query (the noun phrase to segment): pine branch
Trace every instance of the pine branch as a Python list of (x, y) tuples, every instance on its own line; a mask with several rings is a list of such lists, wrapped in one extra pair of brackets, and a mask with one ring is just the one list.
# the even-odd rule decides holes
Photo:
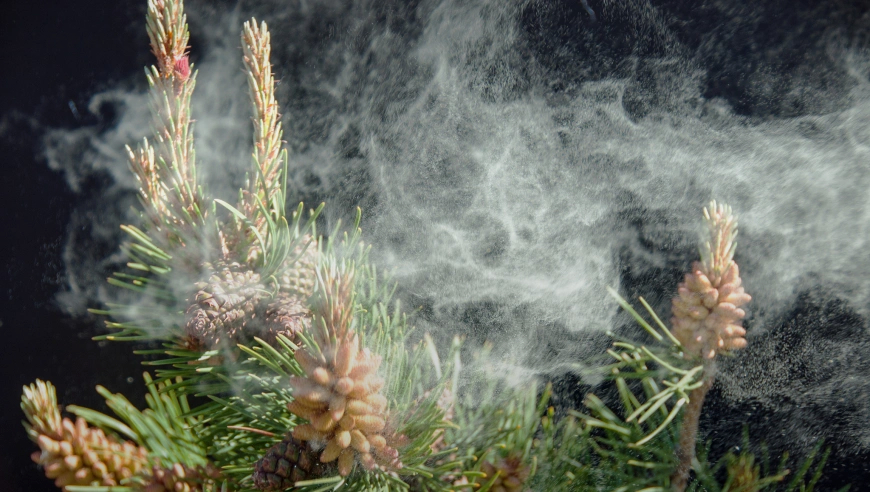
[[(198, 184), (190, 106), (196, 75), (188, 61), (189, 34), (181, 0), (149, 0), (146, 24), (156, 65), (145, 70), (150, 88), (154, 138), (127, 152), (139, 183), (144, 226), (123, 226), (131, 241), (124, 245), (128, 270), (115, 273), (108, 282), (136, 293), (136, 306), (112, 305), (93, 312), (110, 316), (108, 340), (162, 340), (163, 347), (136, 352), (159, 358), (146, 363), (157, 368), (156, 381), (146, 374), (148, 409), (138, 410), (125, 397), (97, 388), (118, 418), (77, 406), (66, 407), (78, 420), (62, 419), (53, 386), (39, 381), (23, 390), (26, 433), (41, 447), (33, 459), (68, 492), (262, 491), (439, 491), (598, 490), (662, 492), (667, 488), (729, 492), (770, 489), (786, 479), (785, 456), (775, 473), (749, 453), (727, 455), (711, 469), (705, 449), (696, 450), (697, 426), (705, 395), (713, 383), (716, 355), (746, 346), (742, 305), (751, 299), (744, 291), (734, 257), (738, 224), (729, 207), (712, 202), (704, 212), (708, 235), (702, 242), (701, 259), (677, 290), (670, 330), (643, 299), (644, 317), (610, 288), (610, 292), (655, 341), (647, 345), (617, 339), (606, 354), (613, 360), (601, 369), (615, 386), (616, 411), (593, 393), (586, 396), (587, 414), (569, 409), (567, 417), (557, 420), (549, 385), (539, 391), (536, 380), (513, 386), (502, 379), (486, 348), (479, 351), (473, 370), (461, 368), (459, 337), (443, 358), (428, 335), (415, 335), (393, 294), (396, 287), (370, 264), (359, 226), (360, 210), (348, 231), (339, 224), (323, 239), (314, 226), (324, 204), (304, 216), (303, 203), (286, 215), (287, 160), (270, 59), (270, 34), (265, 23), (246, 21), (241, 38), (254, 114), (253, 167), (236, 205), (206, 198)], [(816, 460), (821, 444), (795, 472), (787, 490), (811, 491), (819, 479), (828, 452)], [(207, 402), (191, 409), (186, 395), (207, 396)], [(696, 481), (687, 483), (693, 462)], [(728, 475), (721, 488), (716, 475)]]
[(145, 138), (136, 151), (127, 147), (132, 169), (140, 183), (140, 197), (145, 207), (151, 230), (160, 233), (162, 241), (168, 245), (183, 246), (193, 240), (196, 227), (203, 225), (206, 211), (203, 207), (202, 193), (197, 184), (192, 121), (190, 115), (190, 99), (195, 86), (196, 73), (191, 71), (187, 49), (189, 35), (182, 2), (178, 0), (149, 0), (146, 21), (152, 52), (157, 59), (157, 65), (145, 71), (150, 90), (156, 147)]
[(702, 385), (692, 390), (689, 403), (682, 421), (677, 449), (678, 465), (671, 478), (674, 490), (678, 492), (685, 490), (694, 458), (698, 425), (705, 395), (713, 385), (716, 370), (715, 359), (718, 353), (744, 348), (747, 343), (745, 337), (746, 331), (742, 326), (742, 318), (746, 315), (741, 306), (750, 301), (751, 297), (744, 291), (737, 264), (732, 260), (736, 247), (737, 221), (729, 206), (712, 201), (703, 211), (708, 236), (702, 241), (701, 262), (695, 262), (692, 271), (678, 287), (679, 296), (673, 300), (673, 333), (685, 348), (687, 358), (703, 358), (705, 379)]
[[(183, 9), (183, 2), (179, 0), (149, 0), (146, 21), (146, 29), (149, 37), (152, 54), (157, 58), (159, 72), (165, 77), (170, 78), (178, 68), (177, 65), (187, 54), (189, 35), (186, 19)], [(179, 75), (184, 76), (183, 70)]]
[(627, 302), (612, 289), (607, 289), (618, 302), (656, 340), (650, 346), (625, 340), (616, 341), (607, 353), (613, 362), (594, 371), (604, 373), (615, 384), (622, 410), (613, 410), (594, 394), (588, 394), (584, 402), (590, 414), (572, 410), (568, 413), (581, 421), (597, 467), (576, 466), (577, 472), (591, 481), (590, 485), (604, 483), (616, 490), (663, 490), (676, 463), (673, 453), (678, 437), (675, 430), (680, 414), (690, 400), (691, 392), (703, 385), (704, 367), (700, 364), (695, 365), (682, 357), (683, 348), (678, 340), (669, 335), (667, 328), (644, 300), (640, 299), (654, 323), (649, 323)]
[[(286, 153), (281, 150), (282, 127), (275, 97), (275, 84), (270, 59), (270, 34), (264, 21), (258, 26), (255, 18), (244, 24), (242, 38), (244, 61), (247, 67), (249, 88), (254, 110), (254, 148), (255, 176), (249, 180), (247, 193), (243, 197), (242, 208), (248, 217), (256, 217), (260, 212), (256, 203), (271, 205), (274, 197), (279, 192), (283, 193), (283, 169), (286, 163)], [(284, 214), (282, 208), (278, 213)]]

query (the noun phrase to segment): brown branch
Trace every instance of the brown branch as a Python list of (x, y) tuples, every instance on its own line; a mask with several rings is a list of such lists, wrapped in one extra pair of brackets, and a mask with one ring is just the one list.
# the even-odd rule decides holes
[(683, 492), (686, 488), (695, 453), (698, 427), (700, 416), (706, 394), (713, 385), (715, 374), (715, 362), (711, 360), (705, 364), (705, 374), (702, 386), (691, 391), (689, 395), (689, 402), (686, 407), (680, 428), (677, 452), (678, 465), (671, 477), (672, 488), (676, 492)]
[(262, 430), (249, 427), (232, 425), (234, 426), (227, 426), (228, 429), (239, 430), (255, 433), (270, 437), (275, 437), (276, 435), (274, 433)]

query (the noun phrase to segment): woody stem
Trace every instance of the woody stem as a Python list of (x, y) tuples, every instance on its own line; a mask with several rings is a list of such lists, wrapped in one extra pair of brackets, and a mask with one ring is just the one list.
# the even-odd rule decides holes
[(677, 454), (678, 465), (671, 477), (672, 489), (676, 492), (683, 492), (686, 488), (695, 454), (698, 425), (705, 396), (713, 384), (715, 376), (715, 364), (713, 360), (705, 361), (703, 385), (691, 391), (689, 395), (689, 402), (686, 408), (681, 424)]

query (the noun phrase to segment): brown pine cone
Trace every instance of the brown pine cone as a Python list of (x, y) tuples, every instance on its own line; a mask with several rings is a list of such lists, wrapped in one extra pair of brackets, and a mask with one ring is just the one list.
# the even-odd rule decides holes
[(206, 282), (196, 283), (197, 290), (189, 301), (190, 305), (186, 311), (187, 319), (185, 326), (186, 336), (209, 348), (217, 347), (221, 344), (237, 340), (254, 317), (257, 307), (262, 299), (270, 296), (270, 292), (261, 282), (260, 275), (237, 263), (216, 265), (216, 269)]
[(318, 453), (310, 448), (308, 444), (288, 435), (284, 440), (270, 448), (266, 455), (256, 463), (253, 479), (256, 488), (265, 491), (281, 491), (293, 487), (295, 482), (323, 477), (329, 474), (331, 467), (322, 463), (318, 459)]
[(490, 489), (493, 492), (512, 492), (522, 490), (529, 475), (530, 471), (529, 467), (523, 463), (522, 459), (518, 456), (511, 456), (498, 460), (496, 463), (484, 462), (481, 469), (486, 475), (482, 480), (487, 483), (498, 473)]
[(238, 263), (218, 262), (204, 265), (211, 273), (207, 281), (196, 283), (196, 291), (189, 297), (185, 327), (185, 347), (195, 350), (212, 349), (247, 341), (257, 336), (272, 344), (279, 334), (292, 340), (309, 325), (311, 317), (307, 302), (315, 285), (317, 252), (316, 243), (312, 243), (298, 259), (304, 243), (296, 248), (282, 270), (277, 274), (278, 280), (277, 292), (263, 283), (259, 274), (248, 267)]
[(264, 324), (258, 336), (273, 345), (278, 335), (282, 335), (294, 342), (298, 333), (306, 331), (310, 325), (311, 319), (310, 312), (304, 302), (296, 295), (284, 292), (278, 292), (273, 299), (261, 301), (259, 310), (262, 311), (261, 318)]
[(281, 292), (297, 295), (303, 302), (312, 296), (316, 283), (316, 271), (319, 254), (317, 241), (307, 235), (300, 239), (298, 244), (290, 254), (288, 259), (282, 267), (278, 276), (279, 285)]

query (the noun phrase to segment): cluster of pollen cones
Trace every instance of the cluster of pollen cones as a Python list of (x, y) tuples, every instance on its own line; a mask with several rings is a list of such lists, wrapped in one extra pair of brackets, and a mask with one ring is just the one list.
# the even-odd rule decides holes
[(672, 323), (674, 334), (689, 352), (703, 355), (706, 359), (711, 359), (720, 351), (729, 351), (744, 348), (747, 342), (745, 338), (746, 330), (741, 326), (745, 313), (740, 307), (750, 301), (751, 297), (744, 292), (739, 275), (737, 264), (732, 262), (730, 267), (717, 284), (713, 284), (707, 274), (703, 271), (700, 263), (694, 262), (691, 274), (686, 275), (685, 281), (679, 284), (678, 290), (679, 296), (672, 301), (673, 316)]
[(102, 430), (88, 426), (84, 419), (77, 418), (75, 424), (68, 418), (64, 418), (59, 429), (49, 434), (40, 434), (36, 439), (41, 451), (32, 454), (33, 460), (42, 466), (47, 477), (54, 479), (57, 486), (63, 488), (72, 485), (90, 485), (95, 483), (108, 486), (117, 485), (123, 480), (131, 478), (142, 470), (147, 461), (147, 451), (131, 442), (121, 442), (105, 434)]
[(744, 348), (747, 343), (745, 337), (746, 331), (741, 325), (746, 312), (740, 308), (751, 300), (751, 296), (745, 293), (737, 264), (733, 260), (736, 232), (736, 222), (729, 207), (713, 203), (704, 211), (711, 237), (702, 252), (702, 261), (693, 263), (692, 270), (678, 286), (678, 295), (672, 302), (672, 332), (689, 354), (699, 355), (712, 360), (718, 352)]
[(90, 427), (84, 419), (78, 417), (75, 422), (68, 418), (61, 418), (54, 387), (49, 383), (38, 380), (33, 384), (24, 387), (22, 405), (27, 421), (26, 427), (29, 435), (40, 446), (40, 451), (34, 453), (31, 458), (43, 468), (47, 477), (55, 480), (55, 484), (64, 490), (68, 486), (97, 484), (111, 486), (140, 473), (147, 464), (147, 451), (131, 442), (122, 442), (112, 436), (106, 435), (101, 429)]
[(314, 355), (304, 349), (297, 351), (295, 356), (306, 377), (293, 377), (290, 382), (296, 399), (287, 406), (290, 412), (309, 422), (293, 428), (292, 437), (307, 442), (314, 449), (321, 449), (319, 460), (325, 464), (338, 460), (338, 471), (343, 476), (348, 475), (358, 460), (368, 470), (379, 468), (390, 470), (401, 468), (398, 452), (393, 446), (400, 440), (386, 432), (387, 424), (386, 415), (387, 399), (380, 393), (385, 381), (376, 374), (382, 359), (367, 349), (360, 349), (358, 336), (351, 330), (324, 353)]
[(90, 426), (81, 416), (74, 421), (59, 414), (54, 387), (38, 379), (34, 384), (24, 387), (22, 406), (28, 421), (28, 432), (41, 450), (32, 454), (33, 461), (42, 466), (47, 477), (55, 480), (55, 485), (66, 491), (68, 486), (115, 486), (128, 484), (133, 477), (145, 484), (140, 488), (145, 492), (197, 492), (202, 490), (202, 483), (210, 477), (215, 478), (218, 474), (217, 470), (195, 470), (179, 464), (175, 464), (167, 468), (157, 465), (150, 465), (149, 455), (146, 449), (130, 441), (122, 441), (98, 428)]
[(194, 469), (177, 463), (167, 467), (152, 464), (147, 449), (130, 441), (122, 441), (96, 427), (92, 427), (80, 416), (74, 422), (68, 418), (61, 418), (54, 386), (38, 379), (33, 385), (23, 387), (22, 408), (28, 421), (28, 433), (41, 449), (31, 455), (32, 460), (42, 466), (46, 476), (53, 479), (55, 484), (65, 491), (71, 486), (127, 486), (135, 481), (143, 484), (136, 489), (145, 492), (198, 492), (203, 491), (202, 484), (219, 476), (220, 472), (212, 467), (205, 469)]

